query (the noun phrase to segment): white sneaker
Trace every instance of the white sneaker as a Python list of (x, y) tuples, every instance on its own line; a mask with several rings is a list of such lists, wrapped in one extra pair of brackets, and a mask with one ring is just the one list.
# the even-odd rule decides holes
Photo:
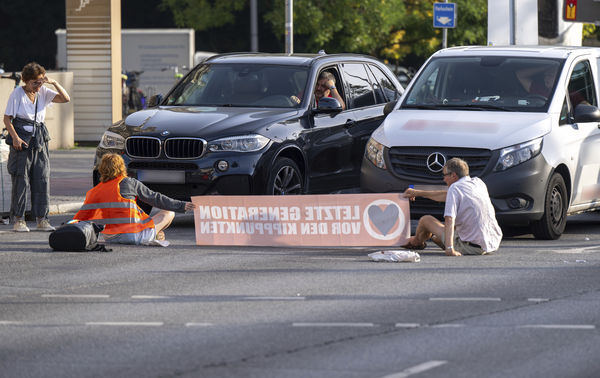
[(42, 219), (38, 219), (37, 222), (37, 226), (36, 230), (39, 231), (43, 231), (50, 232), (55, 230), (55, 227), (51, 226), (48, 220), (44, 218)]
[(22, 219), (16, 219), (13, 227), (13, 231), (18, 232), (29, 232), (30, 230), (27, 226), (25, 221)]

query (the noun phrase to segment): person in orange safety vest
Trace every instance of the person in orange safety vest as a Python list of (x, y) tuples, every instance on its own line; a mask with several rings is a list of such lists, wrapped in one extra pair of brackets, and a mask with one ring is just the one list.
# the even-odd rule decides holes
[[(127, 172), (123, 158), (119, 154), (110, 153), (103, 156), (98, 167), (100, 175), (100, 183), (87, 192), (84, 204), (74, 217), (75, 220), (89, 220), (106, 226), (102, 233), (106, 241), (112, 243), (168, 246), (169, 242), (165, 240), (164, 231), (170, 224), (175, 216), (174, 212), (183, 212), (191, 210), (197, 206), (192, 203), (173, 199), (151, 190), (138, 180), (127, 177)], [(136, 198), (161, 210), (151, 217), (142, 210), (136, 203)]]

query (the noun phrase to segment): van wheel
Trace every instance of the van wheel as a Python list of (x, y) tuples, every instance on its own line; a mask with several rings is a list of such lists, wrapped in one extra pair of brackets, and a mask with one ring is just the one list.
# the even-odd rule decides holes
[(266, 190), (266, 194), (271, 195), (294, 195), (303, 193), (303, 179), (300, 170), (295, 162), (288, 158), (278, 158), (275, 162), (270, 171)]
[(544, 208), (544, 214), (541, 219), (532, 223), (531, 228), (533, 234), (537, 239), (554, 240), (559, 238), (564, 231), (566, 224), (568, 202), (566, 186), (564, 180), (560, 174), (554, 173), (551, 178), (546, 192)]

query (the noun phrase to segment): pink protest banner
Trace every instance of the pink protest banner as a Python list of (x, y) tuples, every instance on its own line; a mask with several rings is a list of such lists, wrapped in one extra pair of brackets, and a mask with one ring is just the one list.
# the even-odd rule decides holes
[(197, 245), (238, 245), (261, 246), (397, 246), (405, 244), (410, 234), (409, 202), (399, 194), (338, 194), (332, 195), (262, 196), (194, 196), (191, 201), (197, 205), (194, 214)]

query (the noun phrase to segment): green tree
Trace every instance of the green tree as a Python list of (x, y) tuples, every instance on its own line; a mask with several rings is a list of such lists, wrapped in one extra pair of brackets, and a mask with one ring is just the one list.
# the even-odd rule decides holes
[[(403, 23), (396, 28), (390, 35), (387, 45), (382, 48), (381, 56), (396, 62), (400, 62), (408, 56), (418, 56), (418, 66), (428, 57), (442, 47), (442, 29), (433, 27), (433, 3), (441, 1), (429, 0), (404, 0), (406, 12)], [(456, 5), (457, 15), (455, 28), (448, 29), (448, 46), (469, 45), (485, 45), (487, 41), (487, 0), (453, 0)]]
[[(319, 0), (296, 0), (294, 4), (294, 52), (314, 52), (323, 49), (329, 53), (344, 52), (365, 53), (398, 62), (409, 56), (416, 56), (421, 62), (441, 47), (442, 30), (433, 28), (433, 4), (436, 0), (330, 0), (326, 2)], [(239, 23), (239, 15), (247, 16), (248, 0), (162, 0), (163, 7), (170, 9), (178, 26), (189, 27), (202, 31)], [(487, 0), (453, 0), (457, 5), (457, 27), (448, 31), (448, 46), (459, 45), (482, 44), (487, 43)], [(281, 0), (259, 0), (259, 15), (264, 23), (271, 25), (271, 31), (278, 41), (281, 52), (284, 46), (285, 10), (285, 2)], [(265, 50), (265, 46), (261, 43), (261, 50)]]

